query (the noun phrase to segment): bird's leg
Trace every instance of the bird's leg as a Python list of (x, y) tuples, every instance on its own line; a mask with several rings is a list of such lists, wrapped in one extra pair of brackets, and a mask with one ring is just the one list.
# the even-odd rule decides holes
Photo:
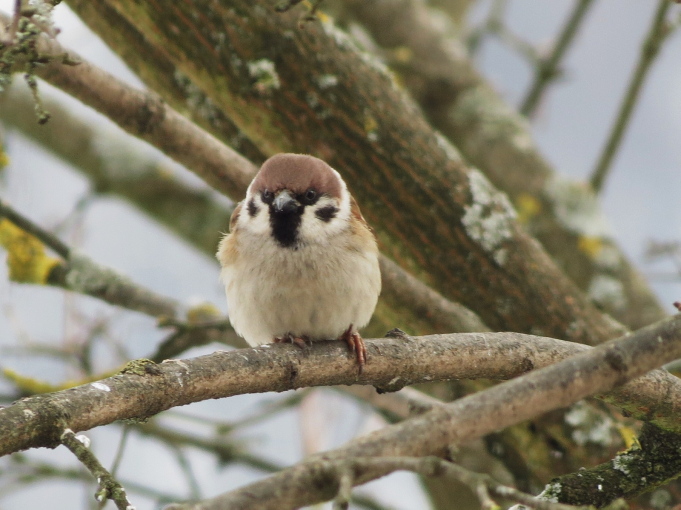
[(310, 340), (308, 336), (304, 335), (296, 336), (289, 332), (284, 335), (280, 337), (274, 337), (274, 343), (290, 343), (294, 344), (300, 348), (305, 348), (309, 346)]
[(361, 374), (367, 359), (367, 352), (365, 344), (359, 333), (354, 330), (353, 324), (350, 324), (347, 330), (343, 333), (339, 339), (346, 342), (351, 352), (355, 353), (358, 365), (359, 365), (359, 373)]

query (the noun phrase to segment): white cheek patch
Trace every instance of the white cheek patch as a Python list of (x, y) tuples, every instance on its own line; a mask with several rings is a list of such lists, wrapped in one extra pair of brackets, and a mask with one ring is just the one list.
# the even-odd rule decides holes
[[(248, 193), (241, 210), (238, 222), (239, 226), (251, 232), (259, 234), (269, 234), (270, 230), (269, 213), (269, 207), (263, 203), (259, 196), (251, 196)], [(255, 216), (251, 216), (249, 204), (252, 200), (256, 210)]]
[[(348, 228), (348, 219), (350, 212), (349, 196), (343, 189), (340, 203), (336, 199), (328, 197), (322, 197), (314, 205), (306, 207), (303, 216), (300, 228), (300, 237), (302, 241), (315, 242), (322, 242), (342, 232)], [(337, 209), (335, 216), (328, 220), (320, 219), (317, 215), (317, 211), (328, 207), (333, 207)]]

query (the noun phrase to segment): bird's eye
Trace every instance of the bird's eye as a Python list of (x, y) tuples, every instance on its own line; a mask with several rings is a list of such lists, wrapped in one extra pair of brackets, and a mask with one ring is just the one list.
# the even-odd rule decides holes
[(264, 190), (261, 195), (261, 198), (264, 204), (270, 204), (272, 203), (274, 198), (274, 194), (270, 191), (268, 190)]
[(315, 202), (318, 196), (318, 195), (317, 191), (311, 188), (306, 191), (304, 195), (304, 199), (307, 204), (311, 204)]

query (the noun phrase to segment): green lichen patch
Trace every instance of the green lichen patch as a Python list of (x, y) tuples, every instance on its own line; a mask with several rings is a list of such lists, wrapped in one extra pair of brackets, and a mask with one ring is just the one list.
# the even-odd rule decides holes
[(154, 375), (158, 373), (158, 369), (157, 365), (154, 361), (147, 359), (135, 359), (137, 360), (132, 360), (125, 364), (125, 365), (120, 372), (122, 374), (132, 374), (141, 376), (150, 375)]

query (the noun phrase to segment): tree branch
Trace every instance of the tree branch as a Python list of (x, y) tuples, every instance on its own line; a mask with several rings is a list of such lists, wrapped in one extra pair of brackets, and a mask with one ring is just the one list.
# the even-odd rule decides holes
[[(111, 119), (127, 132), (144, 140), (193, 171), (216, 189), (230, 195), (238, 194), (247, 187), (256, 169), (250, 162), (165, 104), (161, 98), (152, 93), (136, 90), (114, 76), (91, 64), (72, 51), (67, 50), (54, 40), (38, 36), (35, 43), (40, 54), (52, 57), (65, 57), (79, 65), (66, 66), (59, 62), (54, 62), (36, 69), (36, 73), (45, 80), (67, 92)], [(7, 22), (7, 16), (0, 12), (0, 22)], [(18, 65), (9, 71), (19, 72), (23, 69)], [(230, 173), (224, 172), (225, 165), (230, 168)]]
[(659, 0), (651, 25), (641, 48), (641, 54), (626, 91), (608, 138), (593, 171), (589, 181), (593, 189), (597, 194), (601, 191), (613, 160), (622, 141), (623, 137), (649, 71), (658, 54), (663, 43), (673, 31), (666, 19), (666, 14), (671, 5), (670, 0)]
[[(332, 461), (320, 461), (320, 471), (329, 478), (338, 478), (339, 482), (337, 501), (347, 502), (355, 473), (374, 469), (384, 471), (388, 473), (401, 470), (411, 471), (426, 477), (449, 476), (468, 486), (472, 492), (477, 493), (482, 507), (491, 510), (501, 507), (489, 498), (489, 492), (500, 498), (522, 504), (526, 506), (540, 510), (591, 510), (592, 506), (577, 507), (543, 500), (501, 484), (497, 482), (488, 475), (475, 473), (455, 464), (436, 457), (415, 458), (411, 457), (389, 457), (373, 458), (355, 457), (344, 460)], [(184, 508), (192, 508), (192, 506), (169, 505), (168, 510)], [(348, 508), (340, 504), (337, 508)]]
[[(98, 264), (85, 255), (74, 251), (60, 240), (34, 223), (5, 203), (0, 200), (0, 218), (5, 218), (55, 251), (65, 259), (65, 263), (56, 262), (50, 266), (42, 277), (34, 281), (23, 280), (28, 283), (48, 284), (101, 299), (112, 304), (154, 316), (178, 317), (182, 315), (179, 305), (176, 301), (153, 292), (133, 282), (128, 278), (109, 268)], [(35, 263), (33, 259), (39, 258), (43, 255), (36, 252), (35, 242), (29, 238), (20, 244), (11, 239), (7, 242), (10, 253), (26, 245), (34, 247), (22, 258), (20, 264), (29, 265)], [(12, 238), (18, 238), (21, 234), (15, 234)]]
[(99, 488), (95, 496), (98, 502), (103, 502), (110, 498), (114, 502), (119, 510), (128, 510), (134, 508), (127, 498), (126, 491), (122, 486), (102, 465), (89, 448), (89, 439), (76, 436), (73, 431), (67, 428), (63, 433), (61, 437), (61, 441), (83, 464), (97, 481)]
[[(34, 104), (32, 96), (20, 82), (0, 94), (0, 118), (9, 129), (13, 128), (68, 163), (74, 169), (82, 173), (88, 180), (93, 193), (114, 195), (122, 198), (165, 226), (195, 247), (212, 257), (216, 249), (220, 233), (226, 229), (231, 211), (222, 200), (218, 200), (216, 193), (208, 189), (198, 189), (175, 177), (176, 171), (159, 156), (153, 156), (139, 148), (143, 143), (114, 128), (83, 119), (71, 112), (69, 106), (48, 91), (42, 91), (44, 107), (53, 114), (47, 125), (39, 125), (31, 114)], [(230, 173), (232, 169), (225, 160), (224, 171)], [(182, 215), (177, 215), (178, 204), (182, 204)], [(211, 150), (208, 145), (200, 150)], [(238, 180), (238, 175), (232, 175), (232, 179)]]
[(639, 437), (639, 444), (617, 455), (614, 459), (589, 469), (585, 469), (553, 479), (542, 493), (543, 498), (570, 504), (589, 504), (601, 508), (618, 497), (630, 498), (649, 491), (678, 477), (681, 472), (681, 438), (678, 434), (666, 432), (648, 424), (644, 424), (643, 430)]
[(522, 102), (519, 110), (523, 115), (531, 117), (541, 99), (548, 84), (559, 76), (559, 65), (562, 59), (578, 31), (589, 9), (593, 3), (593, 0), (578, 0), (575, 5), (570, 15), (566, 21), (548, 58), (541, 58), (537, 64), (535, 71), (535, 78)]
[[(662, 318), (666, 315), (647, 283), (632, 267), (611, 236), (596, 199), (582, 183), (574, 183), (560, 177), (546, 161), (533, 142), (527, 121), (511, 109), (477, 71), (454, 27), (443, 25), (441, 13), (427, 8), (424, 2), (409, 0), (344, 0), (343, 4), (355, 20), (367, 29), (383, 49), (407, 48), (412, 58), (392, 63), (402, 81), (428, 117), (431, 124), (453, 142), (471, 164), (481, 169), (494, 185), (509, 195), (518, 211), (518, 219), (542, 244), (556, 262), (580, 288), (598, 298), (598, 303), (613, 316), (633, 329), (637, 329)], [(604, 287), (598, 282), (606, 282), (606, 288), (619, 289), (610, 293), (598, 292)], [(467, 305), (477, 312), (478, 308)]]
[[(0, 410), (0, 455), (28, 448), (58, 444), (65, 417), (73, 431), (85, 430), (121, 419), (144, 418), (173, 407), (207, 399), (254, 392), (279, 391), (303, 387), (345, 384), (367, 384), (393, 391), (403, 386), (428, 381), (481, 377), (497, 379), (513, 377), (579, 353), (573, 360), (553, 369), (550, 381), (533, 374), (513, 381), (501, 394), (513, 400), (520, 395), (527, 400), (521, 409), (503, 404), (504, 412), (474, 406), (471, 416), (493, 422), (500, 414), (523, 415), (561, 407), (595, 392), (605, 391), (598, 385), (620, 383), (645, 369), (681, 356), (681, 317), (675, 317), (593, 350), (568, 342), (513, 333), (480, 333), (388, 338), (367, 341), (370, 358), (363, 373), (358, 375), (353, 359), (342, 342), (318, 342), (305, 352), (292, 345), (267, 344), (258, 348), (216, 353), (189, 360), (164, 362), (150, 367), (148, 375), (123, 374), (54, 394), (37, 395)], [(672, 431), (681, 431), (677, 418), (681, 410), (681, 383), (666, 371), (658, 370), (621, 388), (602, 398), (640, 418)], [(562, 376), (571, 390), (560, 396), (555, 384)], [(496, 387), (466, 398), (486, 399), (485, 394), (501, 391)], [(630, 366), (631, 359), (636, 359), (635, 367)]]

